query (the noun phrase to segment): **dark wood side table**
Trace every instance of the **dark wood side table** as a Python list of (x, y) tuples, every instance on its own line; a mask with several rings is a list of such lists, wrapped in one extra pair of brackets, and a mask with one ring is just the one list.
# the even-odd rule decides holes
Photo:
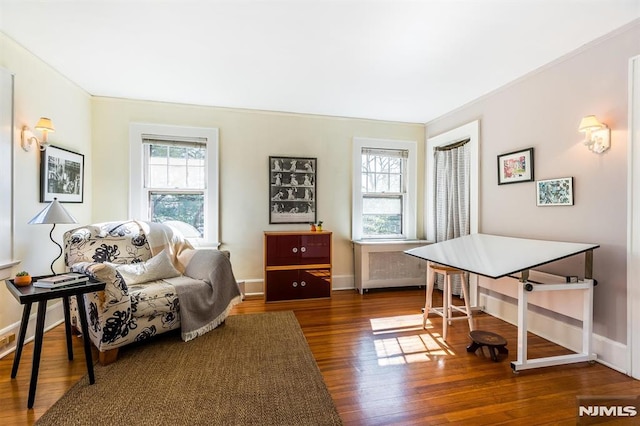
[[(35, 397), (44, 330), (47, 301), (59, 298), (63, 298), (68, 359), (73, 361), (73, 355), (71, 337), (71, 327), (69, 301), (69, 296), (80, 296), (84, 294), (104, 290), (106, 283), (93, 280), (78, 284), (52, 289), (37, 288), (32, 285), (21, 287), (16, 287), (11, 279), (5, 280), (7, 288), (17, 301), (24, 305), (23, 312), (13, 364), (11, 375), (12, 379), (16, 377), (30, 315), (32, 304), (39, 301), (38, 306), (34, 345), (33, 361), (28, 400), (28, 408), (33, 408)], [(84, 348), (90, 384), (95, 382), (89, 335), (84, 297), (77, 297), (77, 302), (84, 342)], [(34, 277), (35, 281), (43, 277)]]

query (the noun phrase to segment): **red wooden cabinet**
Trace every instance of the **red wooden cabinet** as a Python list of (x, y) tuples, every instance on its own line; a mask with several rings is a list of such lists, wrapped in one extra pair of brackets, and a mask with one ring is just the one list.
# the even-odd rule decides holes
[(264, 241), (264, 250), (265, 272), (264, 277), (266, 301), (292, 300), (301, 299), (331, 297), (331, 247), (332, 232), (265, 232)]

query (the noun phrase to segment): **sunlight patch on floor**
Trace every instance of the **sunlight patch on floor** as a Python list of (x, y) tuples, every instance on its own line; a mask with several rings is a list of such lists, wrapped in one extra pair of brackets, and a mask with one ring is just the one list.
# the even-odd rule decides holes
[[(386, 366), (433, 361), (435, 357), (454, 355), (453, 351), (442, 338), (439, 333), (423, 332), (419, 334), (395, 337), (380, 338), (373, 341), (380, 366)], [(373, 334), (377, 335), (413, 331), (424, 331), (422, 327), (422, 314), (370, 319)], [(433, 329), (431, 322), (427, 320), (427, 329)]]
[[(401, 332), (405, 331), (422, 330), (422, 314), (417, 314), (413, 315), (407, 315), (370, 319), (371, 327), (374, 335), (393, 333)], [(431, 326), (428, 322), (427, 327)]]

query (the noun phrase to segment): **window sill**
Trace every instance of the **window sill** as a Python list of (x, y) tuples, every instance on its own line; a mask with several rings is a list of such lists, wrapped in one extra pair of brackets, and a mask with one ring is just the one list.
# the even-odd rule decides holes
[(417, 239), (362, 239), (360, 240), (352, 240), (352, 243), (358, 245), (390, 245), (413, 244), (421, 244), (425, 245), (433, 243), (432, 241)]
[(19, 261), (2, 261), (4, 262), (0, 262), (0, 279), (6, 279), (11, 278), (11, 270), (14, 266), (19, 264), (21, 262)]

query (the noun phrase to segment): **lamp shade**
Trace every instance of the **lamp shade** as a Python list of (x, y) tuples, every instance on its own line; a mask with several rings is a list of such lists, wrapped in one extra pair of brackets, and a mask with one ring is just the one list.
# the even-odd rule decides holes
[(73, 224), (77, 223), (76, 219), (62, 206), (56, 198), (54, 198), (53, 202), (49, 203), (44, 209), (28, 222), (28, 224)]
[(583, 132), (589, 130), (593, 131), (594, 130), (601, 129), (603, 126), (597, 119), (594, 115), (590, 115), (582, 118), (579, 125), (579, 131)]
[(51, 119), (45, 117), (41, 117), (34, 128), (37, 130), (49, 132), (55, 132), (55, 129), (51, 120)]

